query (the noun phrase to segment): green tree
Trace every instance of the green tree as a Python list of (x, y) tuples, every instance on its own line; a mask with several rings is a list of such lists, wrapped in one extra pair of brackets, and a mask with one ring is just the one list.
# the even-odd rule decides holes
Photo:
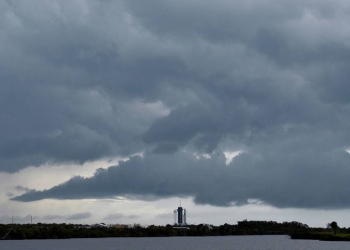
[(336, 234), (336, 230), (338, 227), (337, 222), (333, 221), (334, 222), (330, 223), (330, 227), (334, 230), (334, 234)]

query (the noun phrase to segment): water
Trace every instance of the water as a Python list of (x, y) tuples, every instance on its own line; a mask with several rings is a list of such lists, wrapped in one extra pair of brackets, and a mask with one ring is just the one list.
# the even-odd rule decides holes
[(230, 250), (309, 250), (341, 250), (350, 249), (350, 242), (328, 242), (305, 240), (291, 240), (286, 236), (217, 236), (215, 237), (173, 237), (151, 238), (109, 238), (87, 239), (50, 240), (28, 240), (0, 241), (0, 249), (3, 250), (77, 250), (180, 250)]

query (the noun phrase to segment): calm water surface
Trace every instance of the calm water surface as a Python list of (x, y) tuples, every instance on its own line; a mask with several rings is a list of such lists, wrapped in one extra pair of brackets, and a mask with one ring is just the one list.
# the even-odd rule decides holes
[(286, 236), (225, 236), (223, 237), (218, 236), (214, 237), (174, 237), (152, 238), (116, 238), (82, 239), (54, 240), (34, 240), (12, 241), (0, 241), (0, 249), (3, 250), (56, 250), (60, 249), (69, 250), (181, 250), (254, 250), (314, 250), (341, 250), (350, 249), (350, 242), (328, 242), (304, 240), (291, 240)]

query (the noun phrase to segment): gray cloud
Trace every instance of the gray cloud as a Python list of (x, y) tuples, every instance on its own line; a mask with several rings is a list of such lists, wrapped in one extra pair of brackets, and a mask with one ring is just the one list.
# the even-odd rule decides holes
[(21, 186), (19, 186), (19, 185), (15, 187), (15, 190), (21, 192), (27, 192), (31, 191), (29, 188)]
[(5, 194), (10, 198), (14, 197), (16, 195), (12, 194), (14, 193), (8, 192)]
[(137, 215), (136, 215), (128, 215), (127, 218), (130, 219), (136, 219), (141, 217)]
[[(93, 177), (89, 178), (76, 177), (63, 184), (44, 191), (33, 191), (12, 199), (22, 201), (31, 201), (49, 198), (66, 199), (100, 198), (108, 196), (124, 196), (139, 199), (152, 195), (156, 198), (179, 196), (187, 197), (192, 196), (196, 203), (222, 206), (247, 204), (249, 199), (257, 199), (269, 204), (279, 207), (342, 208), (349, 206), (346, 198), (349, 191), (347, 180), (350, 175), (347, 167), (350, 161), (350, 155), (342, 151), (326, 152), (321, 153), (311, 149), (307, 151), (298, 153), (281, 150), (277, 152), (271, 151), (268, 146), (263, 154), (259, 153), (244, 153), (238, 156), (226, 167), (224, 155), (212, 155), (212, 159), (198, 159), (194, 156), (183, 153), (172, 155), (155, 155), (143, 157), (134, 157), (126, 162), (120, 162), (119, 166), (97, 171)], [(296, 153), (299, 159), (294, 159)], [(293, 158), (293, 163), (288, 158)]]
[(64, 216), (60, 215), (45, 215), (47, 216), (43, 216), (42, 219), (45, 220), (51, 221), (52, 220), (60, 220), (64, 218)]
[(169, 213), (163, 213), (161, 214), (157, 214), (156, 217), (158, 218), (167, 219), (171, 218), (173, 214)]
[(79, 213), (71, 215), (66, 218), (66, 220), (77, 220), (86, 219), (91, 217), (91, 213), (89, 212), (82, 212), (84, 213)]
[[(0, 171), (15, 172), (27, 167), (47, 163), (83, 162), (119, 156), (127, 157), (144, 151), (144, 158), (134, 157), (106, 170), (98, 170), (92, 178), (75, 177), (60, 185), (40, 191), (30, 190), (13, 200), (28, 201), (50, 198), (65, 199), (102, 198), (120, 196), (142, 199), (156, 199), (160, 197), (191, 196), (198, 203), (226, 206), (233, 203), (244, 204), (250, 199), (258, 199), (278, 207), (349, 208), (346, 198), (349, 156), (346, 150), (350, 147), (348, 125), (350, 121), (348, 71), (349, 65), (348, 4), (341, 1), (268, 1), (263, 3), (253, 0), (243, 1), (157, 1), (62, 1), (58, 3), (38, 1), (19, 3), (8, 1), (0, 3), (1, 53), (0, 66), (1, 87), (0, 102)], [(230, 165), (226, 166), (223, 152), (244, 150)], [(194, 155), (210, 154), (212, 159), (196, 159)]]
[(119, 220), (125, 217), (126, 216), (120, 213), (113, 213), (115, 214), (110, 214), (103, 219), (114, 220)]
[(121, 213), (112, 213), (114, 214), (110, 214), (103, 219), (108, 220), (119, 220), (124, 218), (131, 219), (135, 219), (140, 217), (136, 215), (125, 215)]

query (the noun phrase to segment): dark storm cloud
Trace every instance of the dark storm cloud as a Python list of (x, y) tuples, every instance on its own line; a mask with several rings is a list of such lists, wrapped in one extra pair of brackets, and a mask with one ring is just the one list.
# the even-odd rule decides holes
[[(28, 201), (50, 198), (65, 199), (99, 198), (122, 196), (138, 199), (156, 199), (160, 197), (191, 196), (198, 203), (226, 206), (233, 203), (244, 204), (250, 199), (257, 199), (278, 207), (349, 207), (346, 196), (349, 191), (347, 187), (350, 140), (348, 125), (350, 121), (348, 72), (350, 57), (348, 24), (350, 20), (350, 5), (342, 1), (215, 1), (106, 1), (38, 1), (22, 3), (6, 1), (0, 3), (1, 53), (0, 66), (1, 85), (0, 100), (0, 170), (10, 172), (46, 163), (83, 162), (118, 156), (126, 157), (143, 152), (144, 158), (134, 157), (106, 170), (98, 170), (92, 178), (75, 177), (65, 183), (42, 191), (29, 191), (13, 200)], [(223, 152), (245, 151), (226, 166)], [(211, 154), (211, 159), (196, 159), (193, 155)]]
[[(125, 196), (134, 199), (143, 199), (142, 197), (152, 196), (156, 199), (175, 196), (192, 196), (197, 203), (224, 206), (235, 204), (240, 205), (247, 204), (250, 199), (257, 199), (269, 204), (279, 207), (337, 208), (350, 206), (347, 197), (350, 190), (348, 186), (350, 155), (342, 151), (323, 153), (310, 149), (304, 152), (286, 152), (282, 149), (277, 152), (270, 151), (269, 147), (257, 153), (243, 153), (237, 157), (227, 167), (224, 155), (212, 155), (212, 159), (198, 159), (194, 156), (183, 153), (172, 155), (154, 155), (143, 158), (136, 156), (125, 162), (120, 162), (119, 166), (97, 171), (93, 177), (89, 178), (76, 177), (65, 183), (45, 191), (32, 191), (13, 199), (25, 202), (49, 198), (68, 199), (99, 198), (109, 196)], [(298, 154), (298, 159), (294, 159), (294, 154)]]
[[(133, 109), (134, 104), (149, 103), (153, 100), (144, 100), (139, 94), (146, 95), (147, 90), (153, 93), (153, 89), (144, 85), (144, 81), (154, 81), (152, 71), (161, 67), (166, 74), (166, 67), (171, 67), (173, 61), (151, 56), (134, 62), (119, 59), (118, 41), (113, 41), (109, 30), (106, 36), (98, 34), (101, 30), (91, 26), (96, 13), (84, 14), (84, 7), (88, 13), (94, 7), (103, 11), (109, 8), (103, 4), (88, 2), (71, 6), (69, 2), (62, 2), (58, 5), (53, 2), (38, 2), (43, 12), (32, 9), (32, 5), (2, 2), (2, 24), (4, 31), (1, 50), (2, 56), (0, 71), (2, 88), (0, 101), (1, 121), (0, 150), (1, 170), (12, 172), (31, 165), (39, 165), (49, 161), (65, 162), (70, 161), (82, 162), (118, 155), (128, 155), (142, 150), (142, 142), (136, 139), (149, 125), (157, 114), (141, 113), (145, 110)], [(114, 12), (109, 14), (106, 20), (95, 20), (110, 23), (118, 20), (108, 20)], [(75, 14), (81, 15), (81, 21), (77, 20)], [(124, 36), (122, 30), (115, 35)], [(75, 8), (67, 9), (68, 5)], [(116, 11), (119, 6), (114, 6)]]

